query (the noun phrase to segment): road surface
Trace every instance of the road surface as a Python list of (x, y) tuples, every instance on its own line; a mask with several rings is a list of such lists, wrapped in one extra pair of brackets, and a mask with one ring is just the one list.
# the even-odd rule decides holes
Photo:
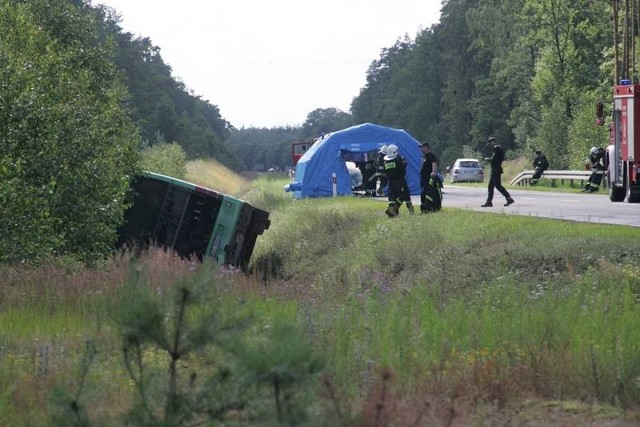
[[(631, 204), (626, 202), (612, 203), (606, 194), (592, 194), (582, 193), (578, 190), (574, 193), (560, 193), (519, 190), (515, 188), (507, 188), (516, 202), (512, 206), (504, 207), (505, 199), (499, 192), (495, 191), (492, 208), (482, 208), (481, 206), (486, 200), (487, 188), (456, 186), (445, 184), (443, 198), (443, 207), (458, 208), (486, 212), (502, 213), (551, 218), (585, 222), (626, 225), (640, 228), (640, 204)], [(419, 196), (411, 196), (417, 211), (419, 208)]]

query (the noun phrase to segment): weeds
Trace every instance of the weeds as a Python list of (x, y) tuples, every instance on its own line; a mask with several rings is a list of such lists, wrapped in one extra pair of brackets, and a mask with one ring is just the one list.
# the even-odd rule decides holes
[[(79, 424), (143, 424), (234, 423), (238, 425), (321, 425), (508, 425), (507, 415), (534, 410), (552, 420), (544, 402), (554, 402), (553, 411), (587, 402), (614, 419), (622, 420), (638, 411), (640, 367), (640, 249), (630, 228), (445, 210), (432, 216), (403, 216), (390, 221), (383, 215), (383, 203), (374, 200), (342, 198), (283, 202), (273, 214), (273, 224), (256, 243), (251, 275), (235, 274), (152, 249), (136, 258), (124, 253), (95, 268), (53, 265), (37, 268), (0, 266), (0, 383), (3, 420), (12, 425), (47, 425), (53, 410), (46, 405), (46, 394), (57, 383), (69, 390), (62, 404)], [(87, 336), (95, 343), (96, 354), (84, 372)], [(84, 375), (69, 375), (79, 365)], [(532, 410), (528, 402), (543, 402)]]

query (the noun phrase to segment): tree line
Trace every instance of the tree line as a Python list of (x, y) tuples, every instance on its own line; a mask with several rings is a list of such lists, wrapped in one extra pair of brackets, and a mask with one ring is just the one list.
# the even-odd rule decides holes
[(171, 69), (162, 59), (159, 49), (148, 38), (134, 37), (119, 27), (120, 17), (110, 8), (92, 5), (89, 0), (0, 0), (0, 203), (0, 262), (23, 262), (50, 258), (95, 261), (112, 251), (124, 211), (130, 202), (129, 181), (141, 167), (140, 159), (143, 149), (160, 144), (178, 144), (188, 158), (213, 157), (238, 170), (243, 165), (231, 148), (223, 143), (234, 128), (220, 116), (218, 108), (192, 93), (171, 75)]
[(128, 180), (140, 167), (140, 151), (161, 143), (177, 144), (189, 158), (213, 157), (235, 170), (265, 170), (271, 167), (285, 168), (291, 164), (290, 143), (311, 140), (323, 134), (366, 122), (404, 129), (418, 139), (430, 141), (443, 164), (463, 155), (481, 154), (488, 135), (495, 135), (510, 153), (527, 154), (537, 147), (545, 151), (553, 168), (578, 168), (590, 147), (607, 144), (607, 127), (594, 126), (594, 104), (597, 99), (610, 100), (615, 64), (612, 45), (611, 4), (603, 0), (447, 0), (442, 3), (440, 22), (412, 37), (401, 37), (373, 60), (367, 72), (366, 83), (354, 97), (349, 113), (326, 107), (309, 112), (304, 123), (298, 127), (236, 129), (222, 117), (217, 106), (201, 98), (172, 76), (171, 67), (162, 60), (161, 50), (145, 37), (136, 37), (122, 30), (117, 12), (87, 0), (0, 0), (0, 234), (0, 261), (17, 261), (43, 258), (50, 255), (93, 260), (109, 252), (128, 202)]
[[(535, 149), (543, 149), (555, 169), (581, 168), (590, 147), (607, 145), (609, 128), (594, 126), (596, 100), (611, 100), (614, 73), (612, 11), (610, 2), (602, 0), (446, 0), (442, 4), (440, 21), (436, 24), (418, 32), (415, 38), (399, 37), (394, 45), (384, 48), (379, 58), (374, 60), (368, 68), (365, 85), (353, 99), (350, 113), (353, 125), (368, 122), (404, 129), (418, 139), (430, 141), (443, 164), (449, 164), (458, 156), (483, 156), (488, 135), (495, 135), (511, 156), (521, 155), (532, 156)], [(280, 139), (269, 142), (264, 129), (265, 142), (243, 135), (266, 154), (282, 151)], [(294, 138), (301, 139), (311, 136), (298, 132)], [(251, 165), (250, 157), (240, 154), (247, 165)], [(237, 143), (238, 134), (228, 139)], [(341, 129), (337, 124), (330, 131)]]

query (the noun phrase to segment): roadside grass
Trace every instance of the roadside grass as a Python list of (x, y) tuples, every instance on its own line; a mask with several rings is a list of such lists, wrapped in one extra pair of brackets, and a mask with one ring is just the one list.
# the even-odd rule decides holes
[(186, 165), (187, 170), (186, 177), (187, 181), (204, 186), (213, 190), (236, 197), (244, 193), (250, 185), (250, 181), (229, 169), (214, 159), (199, 159), (188, 161)]
[[(301, 401), (312, 414), (296, 425), (453, 425), (506, 425), (506, 420), (539, 420), (539, 425), (548, 425), (565, 415), (570, 421), (595, 425), (630, 425), (638, 420), (640, 364), (640, 233), (636, 228), (462, 211), (445, 207), (440, 213), (410, 216), (403, 207), (400, 218), (387, 219), (381, 201), (354, 197), (296, 200), (282, 190), (286, 178), (263, 175), (239, 196), (271, 212), (271, 226), (256, 242), (249, 275), (214, 267), (207, 283), (218, 292), (204, 298), (189, 320), (207, 320), (210, 313), (248, 313), (253, 320), (243, 335), (269, 358), (248, 357), (245, 368), (257, 386), (279, 370), (269, 367), (286, 357), (293, 373), (307, 372), (317, 374), (316, 356), (326, 362), (317, 383), (294, 377), (315, 398)], [(74, 393), (82, 387), (78, 371), (91, 348), (98, 352), (82, 391), (73, 402), (86, 410), (93, 425), (119, 425), (134, 406), (135, 388), (123, 365), (122, 304), (138, 300), (124, 288), (134, 274), (136, 286), (150, 291), (145, 296), (155, 308), (171, 303), (170, 295), (207, 266), (155, 249), (136, 257), (124, 252), (93, 268), (53, 264), (37, 268), (0, 265), (0, 391), (0, 412), (6, 425), (49, 425), (56, 408), (50, 394), (61, 387)], [(184, 372), (199, 378), (224, 367), (221, 352), (208, 349), (185, 359)], [(170, 359), (159, 349), (142, 352), (151, 372), (167, 373)], [(246, 394), (261, 403), (258, 413), (276, 420), (266, 392)], [(303, 336), (289, 341), (278, 335), (300, 330)], [(235, 424), (253, 425), (236, 411)], [(166, 319), (173, 319), (175, 311), (165, 307)], [(302, 349), (295, 342), (310, 342)], [(203, 178), (202, 185), (214, 187)]]
[(356, 399), (375, 382), (377, 370), (392, 369), (397, 389), (410, 397), (427, 390), (430, 395), (446, 394), (450, 399), (460, 393), (468, 398), (493, 402), (533, 394), (545, 399), (574, 399), (604, 402), (629, 409), (640, 395), (635, 384), (640, 360), (637, 331), (640, 315), (636, 300), (640, 286), (640, 249), (635, 241), (640, 234), (635, 229), (493, 214), (485, 215), (445, 208), (440, 214), (421, 216), (404, 215), (390, 222), (383, 214), (381, 203), (364, 199), (334, 199), (297, 201), (274, 218), (274, 224), (260, 241), (253, 255), (258, 259), (276, 257), (280, 266), (272, 286), (277, 287), (280, 279), (304, 287), (288, 295), (299, 299), (310, 329), (323, 348), (333, 349), (330, 365), (349, 399)]

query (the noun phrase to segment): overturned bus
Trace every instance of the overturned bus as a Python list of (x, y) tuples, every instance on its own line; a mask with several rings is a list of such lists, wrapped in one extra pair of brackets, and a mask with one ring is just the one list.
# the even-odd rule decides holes
[(246, 271), (257, 237), (270, 227), (269, 212), (259, 209), (240, 199), (172, 177), (150, 172), (144, 172), (132, 180), (133, 204), (125, 213), (125, 222), (119, 231), (119, 247), (126, 244), (153, 244), (173, 250), (179, 255), (185, 257), (195, 256), (202, 260), (208, 257), (221, 265), (238, 267)]

